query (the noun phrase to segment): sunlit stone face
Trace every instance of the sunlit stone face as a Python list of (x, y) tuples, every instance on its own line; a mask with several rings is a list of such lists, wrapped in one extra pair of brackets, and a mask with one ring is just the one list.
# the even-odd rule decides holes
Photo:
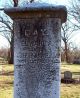
[[(15, 98), (53, 98), (54, 95), (54, 98), (59, 98), (59, 91), (60, 79), (59, 75), (60, 55), (60, 45), (61, 35), (60, 33), (61, 23), (60, 19), (54, 18), (40, 18), (42, 19), (36, 18), (38, 19), (33, 18), (31, 19), (19, 19), (15, 20), (14, 25), (14, 31), (15, 29), (14, 38), (14, 44), (15, 50), (14, 48), (15, 54), (14, 53), (15, 71)], [(26, 96), (28, 97), (25, 97)]]

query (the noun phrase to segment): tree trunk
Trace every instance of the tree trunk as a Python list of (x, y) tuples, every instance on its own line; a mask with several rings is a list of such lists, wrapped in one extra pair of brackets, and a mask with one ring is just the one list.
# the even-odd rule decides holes
[(14, 42), (12, 41), (14, 41), (12, 37), (10, 45), (9, 58), (8, 62), (9, 64), (13, 64), (14, 53), (14, 49), (13, 46)]
[(14, 7), (17, 7), (18, 5), (18, 0), (13, 0), (14, 4)]
[(68, 64), (68, 53), (67, 42), (63, 42), (65, 43), (65, 60)]

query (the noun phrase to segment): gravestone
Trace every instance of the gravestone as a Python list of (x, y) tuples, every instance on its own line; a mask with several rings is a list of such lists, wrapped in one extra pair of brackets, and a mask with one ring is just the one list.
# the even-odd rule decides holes
[(65, 71), (64, 74), (64, 79), (72, 79), (72, 73), (69, 71)]
[(61, 40), (61, 25), (66, 21), (67, 13), (66, 8), (63, 6), (55, 6), (47, 4), (40, 3), (36, 4), (36, 2), (34, 7), (34, 4), (30, 4), (23, 8), (18, 8), (5, 9), (5, 13), (9, 15), (14, 21), (14, 98), (60, 98), (60, 58)]

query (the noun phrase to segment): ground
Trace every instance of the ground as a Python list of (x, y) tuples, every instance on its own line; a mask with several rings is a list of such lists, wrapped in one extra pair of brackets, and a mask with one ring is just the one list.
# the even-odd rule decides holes
[(1, 66), (0, 64), (0, 98), (14, 98), (12, 97), (13, 95), (13, 65), (3, 65)]
[(75, 82), (74, 84), (63, 84), (62, 82), (61, 87), (61, 98), (80, 98), (80, 83), (77, 83), (77, 81), (78, 80), (80, 79), (80, 65), (70, 64), (62, 64), (61, 67), (61, 71), (62, 75), (61, 75), (63, 78), (63, 72), (66, 71), (71, 71), (72, 73), (72, 78), (76, 80), (76, 84)]
[[(14, 79), (13, 74), (14, 70), (13, 72), (14, 68), (13, 65), (0, 65), (0, 98), (13, 98), (13, 81)], [(80, 98), (80, 84), (78, 83), (74, 83), (76, 84), (61, 84), (61, 98)], [(62, 76), (63, 78), (63, 72), (66, 71), (71, 71), (73, 74), (73, 78), (78, 79), (80, 78), (80, 65), (66, 64), (62, 64), (61, 66), (61, 70)]]

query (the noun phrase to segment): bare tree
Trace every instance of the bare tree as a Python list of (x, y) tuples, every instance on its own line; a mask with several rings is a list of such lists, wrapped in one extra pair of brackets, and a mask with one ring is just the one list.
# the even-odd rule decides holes
[(73, 25), (68, 21), (62, 25), (62, 39), (64, 43), (64, 57), (66, 62), (68, 63), (69, 59), (69, 51), (71, 40), (70, 42), (71, 39), (74, 35), (73, 31), (76, 30), (74, 25)]
[[(62, 39), (64, 43), (65, 49), (64, 48), (65, 52), (65, 58), (68, 63), (68, 57), (69, 59), (68, 55), (68, 51), (69, 49), (68, 45), (70, 42), (71, 37), (72, 38), (74, 33), (72, 32), (75, 31), (76, 31), (80, 29), (80, 0), (71, 0), (69, 1), (70, 5), (68, 7), (68, 14), (69, 16), (68, 23), (65, 23), (62, 27)], [(70, 24), (70, 25), (69, 26), (69, 24)], [(68, 32), (69, 32), (69, 33), (68, 34)]]
[[(72, 21), (70, 20), (71, 23), (73, 23), (78, 29), (80, 29), (80, 0), (70, 0), (70, 6), (68, 7), (69, 9), (68, 12), (71, 18), (73, 18)], [(75, 20), (73, 21), (73, 20)], [(75, 22), (74, 22), (75, 21)]]
[(13, 62), (13, 33), (14, 35), (13, 31), (14, 33), (13, 28), (13, 24), (9, 17), (7, 15), (6, 18), (1, 16), (0, 17), (0, 25), (1, 23), (0, 28), (0, 35), (1, 35), (6, 38), (10, 45), (10, 51), (8, 55), (9, 59), (9, 63), (12, 64)]
[[(9, 53), (9, 62), (11, 64), (13, 63), (13, 34), (14, 34), (14, 31), (13, 31), (13, 23), (12, 20), (6, 15), (3, 14), (3, 16), (0, 16), (0, 23), (1, 25), (0, 25), (0, 32), (1, 32), (0, 35), (1, 35), (7, 39), (10, 45), (10, 51), (8, 52)], [(17, 7), (18, 6), (19, 0), (13, 0), (13, 3), (12, 3), (12, 1), (10, 1), (12, 5), (14, 3), (14, 5), (12, 6)], [(34, 2), (34, 0), (29, 0), (30, 3)], [(0, 11), (3, 11), (4, 9), (2, 8), (0, 9)], [(7, 4), (7, 6), (9, 5)], [(4, 16), (4, 17), (3, 17)]]

